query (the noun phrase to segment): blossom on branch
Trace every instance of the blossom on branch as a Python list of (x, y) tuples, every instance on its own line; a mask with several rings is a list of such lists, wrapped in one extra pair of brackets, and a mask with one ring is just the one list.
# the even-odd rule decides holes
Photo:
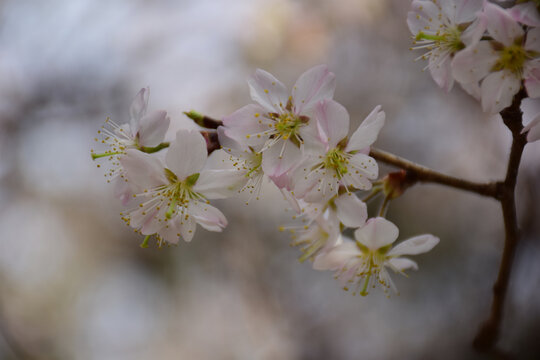
[(440, 241), (437, 237), (427, 234), (414, 237), (404, 241), (397, 245), (392, 247), (398, 236), (399, 230), (392, 222), (380, 217), (369, 219), (365, 225), (354, 232), (355, 241), (344, 238), (331, 250), (317, 257), (314, 262), (313, 267), (319, 270), (331, 270), (336, 271), (336, 277), (347, 292), (352, 285), (354, 295), (357, 291), (362, 296), (368, 295), (369, 289), (378, 285), (382, 287), (386, 294), (390, 288), (397, 294), (397, 290), (389, 275), (387, 267), (403, 275), (406, 269), (418, 269), (417, 263), (407, 258), (401, 257), (403, 255), (417, 255), (431, 250)]
[(250, 93), (253, 100), (258, 103), (245, 106), (223, 119), (224, 129), (224, 134), (233, 139), (242, 145), (260, 149), (262, 156), (262, 161), (261, 165), (264, 173), (274, 180), (278, 179), (285, 174), (302, 159), (304, 144), (311, 134), (316, 133), (316, 125), (311, 119), (311, 110), (319, 101), (332, 98), (335, 87), (335, 75), (328, 70), (327, 65), (322, 65), (312, 68), (301, 75), (294, 87), (290, 97), (283, 84), (269, 73), (259, 69), (249, 81)]
[(218, 199), (232, 196), (245, 180), (234, 170), (214, 170), (204, 169), (207, 156), (206, 142), (200, 133), (195, 131), (179, 130), (166, 155), (164, 165), (157, 157), (132, 149), (128, 150), (120, 160), (125, 170), (128, 181), (133, 182), (140, 191), (136, 196), (139, 203), (138, 207), (127, 212), (123, 219), (132, 227), (138, 230), (144, 235), (151, 235), (155, 234), (160, 244), (164, 241), (175, 244), (181, 238), (185, 241), (190, 241), (194, 235), (197, 224), (210, 231), (221, 231), (227, 224), (227, 220), (220, 210), (210, 205), (208, 199)]

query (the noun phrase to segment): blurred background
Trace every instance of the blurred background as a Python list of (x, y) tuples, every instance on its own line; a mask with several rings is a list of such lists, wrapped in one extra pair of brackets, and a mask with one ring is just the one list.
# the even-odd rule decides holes
[[(176, 247), (140, 249), (141, 237), (124, 225), (118, 214), (122, 209), (89, 154), (97, 131), (108, 115), (119, 124), (128, 120), (128, 107), (140, 87), (151, 86), (150, 109), (168, 109), (175, 129), (191, 125), (181, 113), (191, 109), (219, 118), (251, 102), (246, 80), (258, 67), (268, 70), (290, 87), (299, 75), (312, 66), (326, 62), (338, 78), (335, 99), (349, 109), (353, 129), (379, 103), (388, 117), (376, 146), (444, 172), (481, 182), (503, 178), (511, 138), (501, 122), (482, 115), (478, 103), (456, 87), (450, 94), (439, 90), (409, 49), (411, 42), (405, 19), (410, 1), (394, 0), (184, 0), (178, 1), (0, 0), (0, 359), (484, 359), (469, 346), (481, 321), (487, 317), (503, 244), (501, 211), (496, 201), (434, 185), (417, 185), (391, 204), (388, 217), (400, 227), (400, 239), (423, 233), (436, 234), (442, 241), (432, 252), (415, 257), (421, 269), (408, 277), (393, 276), (401, 295), (386, 299), (381, 291), (372, 291), (366, 299), (342, 291), (330, 272), (314, 272), (308, 263), (300, 264), (286, 234), (277, 231), (279, 225), (292, 223), (286, 203), (275, 189), (267, 185), (261, 199), (246, 206), (242, 198), (216, 202), (230, 221), (224, 233), (209, 233), (199, 227), (193, 242)], [(517, 253), (504, 320), (501, 347), (521, 358), (533, 358), (540, 353), (540, 270), (539, 217), (540, 143), (526, 147), (519, 182), (519, 214), (524, 236)]]

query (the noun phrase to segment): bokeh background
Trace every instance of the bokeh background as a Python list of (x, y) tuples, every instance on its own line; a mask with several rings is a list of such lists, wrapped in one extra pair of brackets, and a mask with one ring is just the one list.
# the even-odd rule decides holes
[[(378, 290), (363, 299), (342, 291), (330, 272), (318, 272), (297, 261), (298, 250), (288, 246), (289, 238), (277, 226), (292, 223), (286, 203), (275, 189), (267, 185), (261, 199), (245, 206), (245, 197), (217, 202), (231, 223), (223, 233), (210, 233), (199, 228), (193, 242), (176, 247), (140, 249), (141, 238), (122, 223), (118, 214), (121, 208), (89, 154), (97, 131), (107, 116), (120, 123), (128, 120), (128, 107), (140, 87), (151, 87), (150, 109), (168, 109), (175, 129), (192, 125), (181, 113), (192, 108), (218, 118), (250, 102), (246, 80), (258, 67), (268, 70), (291, 87), (300, 73), (317, 64), (326, 63), (337, 76), (336, 100), (348, 108), (355, 128), (374, 106), (381, 104), (388, 118), (376, 146), (447, 173), (479, 181), (499, 180), (504, 174), (511, 136), (501, 122), (483, 115), (476, 101), (456, 87), (450, 94), (439, 90), (409, 49), (411, 42), (405, 19), (410, 0), (197, 0), (159, 1), (125, 0), (4, 0), (0, 2), (0, 359), (484, 359), (470, 348), (471, 341), (479, 325), (488, 313), (503, 242), (501, 212), (496, 201), (434, 185), (417, 185), (391, 204), (388, 217), (400, 227), (400, 239), (423, 233), (434, 233), (442, 241), (431, 253), (415, 257), (421, 269), (407, 277), (393, 276), (401, 294), (388, 299)], [(526, 147), (519, 182), (519, 217), (524, 236), (518, 250), (504, 319), (501, 347), (520, 358), (533, 358), (540, 353), (540, 272), (539, 215), (540, 143)]]

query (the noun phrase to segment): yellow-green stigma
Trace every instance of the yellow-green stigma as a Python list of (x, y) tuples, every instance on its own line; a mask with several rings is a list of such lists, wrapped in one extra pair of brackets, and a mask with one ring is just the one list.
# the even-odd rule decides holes
[(426, 40), (433, 41), (434, 43), (433, 47), (438, 47), (450, 51), (450, 53), (454, 53), (461, 50), (465, 48), (465, 44), (461, 40), (461, 30), (457, 27), (447, 27), (445, 32), (441, 33), (439, 30), (436, 34), (427, 34), (421, 31), (416, 35), (415, 40), (417, 41), (422, 40)]
[(275, 114), (270, 114), (271, 118), (275, 120), (273, 126), (276, 132), (276, 135), (284, 140), (288, 140), (289, 139), (299, 146), (302, 141), (298, 133), (299, 129), (307, 123), (308, 119), (304, 117), (295, 115), (291, 112), (286, 112), (281, 114), (273, 113)]
[(323, 166), (328, 169), (333, 169), (336, 173), (338, 178), (341, 179), (344, 175), (348, 173), (348, 167), (349, 161), (342, 149), (335, 148), (329, 151), (328, 151), (324, 159)]
[(508, 70), (515, 74), (520, 75), (523, 71), (524, 64), (528, 57), (527, 51), (520, 45), (516, 44), (503, 48), (501, 52), (498, 60), (493, 69), (495, 71)]
[(165, 174), (170, 183), (165, 193), (165, 197), (169, 198), (168, 209), (165, 215), (168, 220), (174, 215), (178, 206), (184, 206), (188, 204), (191, 199), (201, 197), (196, 193), (192, 189), (199, 177), (199, 173), (192, 174), (182, 181), (179, 181), (177, 177), (173, 172), (166, 168), (165, 169)]

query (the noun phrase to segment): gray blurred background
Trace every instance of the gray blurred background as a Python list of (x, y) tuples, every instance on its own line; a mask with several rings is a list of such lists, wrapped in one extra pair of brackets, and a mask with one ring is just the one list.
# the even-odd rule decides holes
[[(44, 1), (0, 0), (0, 359), (469, 359), (484, 359), (471, 350), (470, 343), (481, 321), (487, 317), (503, 243), (501, 212), (496, 201), (434, 185), (418, 185), (392, 203), (387, 217), (401, 227), (400, 239), (423, 233), (434, 233), (442, 241), (431, 253), (415, 257), (421, 269), (408, 277), (393, 276), (401, 294), (388, 299), (378, 290), (363, 298), (342, 291), (330, 272), (318, 272), (297, 261), (298, 250), (288, 246), (290, 239), (276, 228), (293, 222), (279, 193), (268, 185), (261, 200), (244, 205), (245, 198), (216, 202), (230, 221), (224, 233), (211, 233), (199, 228), (193, 242), (170, 248), (139, 249), (141, 238), (124, 225), (118, 214), (121, 208), (89, 154), (95, 135), (107, 115), (119, 123), (127, 121), (129, 104), (140, 87), (151, 87), (150, 109), (168, 109), (175, 129), (190, 125), (181, 112), (193, 109), (219, 118), (250, 102), (246, 79), (259, 67), (271, 72), (291, 87), (298, 76), (313, 65), (327, 63), (338, 78), (335, 99), (349, 109), (353, 129), (379, 103), (387, 113), (387, 120), (376, 146), (450, 174), (482, 182), (502, 178), (511, 138), (501, 122), (482, 115), (478, 104), (457, 87), (448, 94), (438, 89), (410, 48), (410, 36), (405, 20), (410, 1), (394, 0), (227, 0), (138, 1), (53, 0)], [(524, 237), (519, 247), (504, 319), (501, 347), (523, 359), (540, 354), (540, 271), (539, 216), (540, 142), (526, 147), (519, 182), (519, 215)]]

